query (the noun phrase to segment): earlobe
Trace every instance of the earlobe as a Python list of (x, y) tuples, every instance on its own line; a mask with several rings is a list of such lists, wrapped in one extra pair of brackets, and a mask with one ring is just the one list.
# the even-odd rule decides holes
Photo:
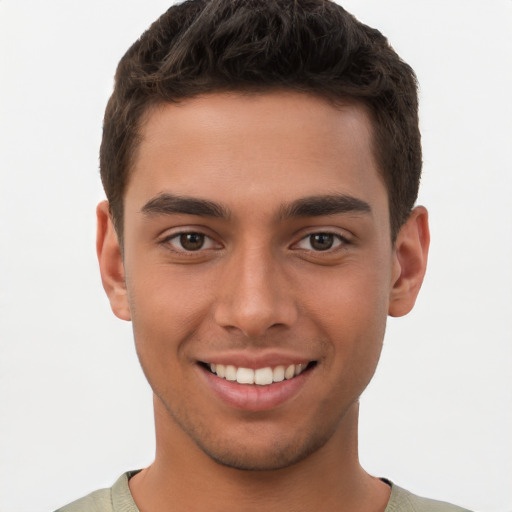
[(412, 212), (407, 222), (403, 225), (397, 237), (394, 249), (395, 262), (394, 267), (395, 272), (391, 289), (388, 315), (396, 317), (403, 316), (411, 311), (423, 281), (426, 269), (430, 239), (427, 210), (423, 206), (418, 206)]
[(113, 313), (121, 319), (129, 321), (131, 317), (125, 281), (125, 276), (123, 260), (120, 246), (109, 211), (109, 206), (107, 201), (103, 201), (97, 205), (97, 233), (96, 246), (102, 282), (106, 293), (109, 299)]

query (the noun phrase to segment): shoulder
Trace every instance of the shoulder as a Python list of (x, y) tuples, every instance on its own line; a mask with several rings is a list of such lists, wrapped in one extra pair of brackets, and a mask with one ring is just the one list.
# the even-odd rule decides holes
[(103, 489), (98, 490), (63, 507), (54, 512), (139, 512), (136, 506), (129, 489), (128, 480), (138, 471), (134, 471), (123, 474), (115, 483), (111, 488)]
[(391, 496), (388, 505), (385, 510), (385, 512), (471, 512), (468, 510), (449, 503), (426, 498), (415, 495), (408, 491), (399, 487), (391, 483), (392, 487)]
[(55, 512), (113, 512), (113, 510), (111, 495), (111, 489), (101, 489), (75, 501), (59, 509)]

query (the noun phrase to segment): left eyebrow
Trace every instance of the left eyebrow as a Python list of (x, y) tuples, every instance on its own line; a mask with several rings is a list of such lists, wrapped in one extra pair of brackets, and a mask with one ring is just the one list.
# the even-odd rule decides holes
[(299, 199), (281, 207), (279, 216), (280, 220), (296, 217), (313, 217), (326, 216), (347, 213), (360, 213), (371, 214), (371, 206), (366, 202), (353, 196), (343, 195), (323, 195), (319, 196), (312, 196)]

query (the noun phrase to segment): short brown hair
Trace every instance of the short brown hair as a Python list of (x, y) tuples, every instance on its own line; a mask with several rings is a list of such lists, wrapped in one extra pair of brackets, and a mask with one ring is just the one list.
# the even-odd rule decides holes
[(106, 109), (100, 155), (101, 176), (118, 236), (122, 241), (123, 223), (123, 198), (138, 142), (141, 120), (150, 107), (163, 102), (175, 102), (201, 94), (226, 91), (263, 92), (279, 89), (293, 90), (323, 97), (331, 101), (357, 101), (367, 106), (373, 117), (375, 155), (388, 190), (391, 232), (393, 241), (401, 226), (407, 219), (416, 201), (421, 171), (421, 148), (418, 118), (417, 84), (414, 72), (394, 51), (380, 32), (361, 23), (340, 6), (329, 0), (190, 0), (171, 7), (131, 46), (118, 65), (114, 90)]

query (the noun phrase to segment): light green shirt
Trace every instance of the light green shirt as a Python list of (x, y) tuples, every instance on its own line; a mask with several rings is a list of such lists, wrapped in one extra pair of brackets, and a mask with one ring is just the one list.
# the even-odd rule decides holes
[[(129, 478), (138, 472), (136, 470), (122, 475), (111, 488), (98, 490), (56, 511), (57, 512), (139, 512), (131, 494), (128, 483)], [(432, 500), (414, 495), (406, 490), (399, 487), (386, 480), (391, 486), (391, 495), (387, 506), (384, 512), (471, 512), (467, 510), (444, 502)]]

